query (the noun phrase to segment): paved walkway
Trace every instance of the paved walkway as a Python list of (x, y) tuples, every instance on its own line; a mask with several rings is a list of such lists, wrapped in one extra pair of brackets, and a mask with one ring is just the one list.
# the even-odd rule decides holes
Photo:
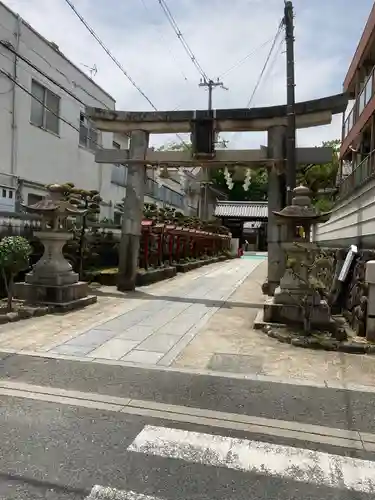
[(202, 372), (239, 377), (252, 377), (306, 383), (321, 386), (375, 386), (375, 357), (302, 349), (280, 343), (253, 328), (254, 319), (264, 300), (261, 290), (267, 271), (267, 264), (264, 255), (248, 255), (243, 258), (201, 268), (164, 282), (140, 288), (135, 293), (123, 294), (109, 287), (98, 289), (98, 303), (85, 309), (64, 315), (52, 315), (0, 326), (0, 351), (99, 363)]
[(194, 339), (178, 357), (173, 365), (175, 368), (193, 370), (208, 370), (220, 373), (243, 374), (244, 377), (254, 377), (261, 379), (308, 383), (313, 385), (342, 387), (355, 386), (375, 387), (375, 356), (350, 354), (298, 348), (287, 344), (283, 344), (266, 336), (263, 332), (252, 328), (258, 309), (250, 306), (264, 300), (261, 294), (261, 286), (267, 273), (267, 265), (264, 261), (255, 269), (251, 275), (232, 295), (225, 308), (220, 309), (206, 324)]
[(138, 289), (135, 293), (123, 295), (112, 289), (99, 290), (99, 300), (97, 304), (83, 310), (60, 316), (48, 316), (14, 324), (0, 326), (0, 350), (9, 350), (19, 352), (36, 352), (40, 354), (59, 356), (70, 356), (83, 360), (110, 360), (118, 362), (164, 366), (170, 366), (180, 353), (233, 293), (254, 270), (265, 260), (265, 256), (256, 256), (241, 260), (234, 260), (201, 268), (166, 282)]

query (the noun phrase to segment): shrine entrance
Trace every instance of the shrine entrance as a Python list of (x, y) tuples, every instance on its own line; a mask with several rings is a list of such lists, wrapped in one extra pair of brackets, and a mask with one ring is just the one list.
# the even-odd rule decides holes
[[(282, 235), (275, 219), (274, 212), (282, 209), (286, 202), (286, 193), (291, 191), (295, 186), (286, 186), (286, 147), (287, 105), (258, 108), (205, 110), (190, 111), (138, 112), (116, 111), (97, 108), (88, 108), (87, 114), (99, 130), (112, 132), (131, 133), (130, 150), (103, 149), (96, 152), (96, 161), (100, 163), (118, 163), (127, 165), (128, 169), (127, 193), (124, 203), (119, 263), (119, 290), (134, 290), (138, 258), (145, 187), (145, 167), (155, 169), (159, 174), (162, 169), (179, 169), (198, 167), (205, 169), (216, 168), (224, 168), (227, 174), (228, 183), (233, 176), (245, 178), (245, 186), (252, 168), (267, 168), (269, 176), (268, 189), (268, 293), (272, 295), (279, 282), (284, 270), (285, 258), (281, 247)], [(346, 109), (348, 98), (344, 93), (330, 97), (297, 103), (294, 108), (296, 128), (305, 128), (330, 124), (333, 114), (341, 113)], [(256, 150), (215, 150), (215, 142), (218, 134), (225, 131), (236, 132), (267, 131), (267, 146)], [(149, 148), (149, 137), (151, 133), (161, 134), (168, 133), (191, 133), (192, 151), (155, 151)], [(332, 149), (324, 147), (296, 148), (296, 162), (300, 164), (324, 164), (332, 159)]]
[(267, 234), (268, 212), (268, 202), (264, 201), (218, 201), (215, 208), (215, 216), (220, 220), (221, 224), (229, 229), (233, 238), (238, 239), (239, 246), (244, 248), (247, 251), (267, 251)]

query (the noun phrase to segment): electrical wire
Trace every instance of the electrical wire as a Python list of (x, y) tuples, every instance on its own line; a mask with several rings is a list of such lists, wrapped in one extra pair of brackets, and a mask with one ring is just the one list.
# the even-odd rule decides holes
[(74, 99), (82, 105), (85, 106), (85, 103), (75, 95), (75, 94), (48, 75), (26, 58), (15, 50), (13, 48), (10, 43), (5, 42), (2, 40), (0, 40), (0, 46), (4, 47), (18, 58), (23, 61), (29, 66), (51, 82), (65, 92)]
[[(33, 69), (59, 88), (65, 92), (70, 96), (70, 101), (76, 101), (80, 104), (86, 108), (86, 104), (80, 99), (70, 91), (62, 85), (57, 82), (51, 77), (50, 77), (32, 63), (22, 56), (15, 52), (16, 51), (10, 50), (14, 54), (27, 64), (30, 64)], [(28, 73), (34, 78), (36, 74), (29, 70), (24, 66), (20, 66), (22, 70)], [(6, 56), (5, 54), (1, 54), (1, 56), (7, 59), (12, 62), (14, 61), (11, 58)], [(82, 111), (81, 112), (82, 115), (89, 120), (91, 119), (87, 114)], [(92, 141), (99, 147), (101, 147), (98, 142)], [(129, 132), (124, 134), (130, 137)], [(15, 84), (16, 83), (12, 83), (12, 90)], [(69, 124), (77, 130), (73, 124)], [(9, 78), (9, 74), (6, 74), (6, 77)], [(0, 45), (3, 45), (2, 41), (0, 41)], [(111, 109), (107, 105), (107, 109)], [(2, 73), (5, 74), (4, 70)], [(0, 95), (2, 94), (0, 91)], [(53, 111), (47, 110), (51, 112)]]
[[(120, 63), (106, 46), (96, 33), (89, 25), (81, 14), (77, 10), (73, 4), (70, 0), (64, 0), (72, 10), (77, 17), (99, 44), (124, 75), (129, 81), (132, 85), (144, 98), (150, 105), (154, 111), (158, 111), (158, 110), (151, 100), (130, 76)], [(175, 134), (186, 147), (188, 145), (179, 134)]]
[(278, 39), (282, 31), (283, 21), (281, 21), (278, 27), (278, 29), (269, 52), (266, 58), (265, 62), (258, 79), (256, 83), (253, 91), (251, 95), (247, 104), (248, 109), (251, 105), (262, 80), (264, 74), (269, 62)]
[(168, 6), (164, 0), (157, 0), (167, 19), (175, 33), (178, 39), (182, 45), (185, 51), (200, 74), (202, 76), (203, 80), (208, 82), (210, 80), (192, 51), (174, 18)]
[(222, 73), (220, 74), (218, 78), (223, 78), (221, 77), (225, 76), (235, 69), (240, 66), (259, 51), (260, 50), (271, 42), (274, 38), (275, 37), (271, 37), (256, 48), (254, 49), (232, 66)]
[[(4, 70), (0, 69), (0, 74), (2, 74), (10, 80), (18, 87), (35, 100), (40, 104), (50, 113), (79, 133), (80, 133), (80, 129), (63, 117), (61, 116), (50, 108), (41, 100), (32, 94), (32, 92), (22, 85), (11, 75)], [(103, 149), (101, 145), (96, 141), (92, 141), (99, 149)]]
[(73, 4), (70, 0), (64, 0), (72, 10), (77, 17), (99, 44), (124, 75), (135, 89), (136, 89), (155, 111), (158, 111), (154, 104), (150, 99), (144, 92), (136, 83), (122, 65), (115, 57), (96, 33), (89, 25), (81, 14), (77, 10)]
[[(26, 72), (34, 78), (35, 78), (35, 72), (39, 72), (42, 76), (68, 94), (68, 100), (72, 102), (77, 102), (85, 108), (86, 106), (84, 102), (63, 86), (59, 84), (52, 78), (47, 75), (42, 71), (35, 67), (35, 71), (34, 72), (23, 65), (17, 65), (21, 70)], [(1, 54), (2, 57), (12, 62), (11, 57), (7, 57), (5, 54)], [(81, 113), (85, 118), (89, 119), (91, 118), (82, 111)], [(14, 82), (11, 87), (14, 88)], [(8, 73), (7, 75), (8, 79), (9, 77)], [(110, 109), (112, 108), (107, 108)]]
[[(39, 57), (52, 69), (53, 69), (67, 80), (68, 83), (74, 87), (78, 88), (83, 91), (83, 92), (94, 100), (98, 102), (108, 109), (111, 109), (106, 103), (92, 94), (82, 86), (77, 84), (75, 81), (69, 79), (67, 75), (58, 68), (50, 63), (47, 58), (34, 49), (28, 44), (26, 43), (20, 37), (20, 43), (25, 46), (28, 50), (32, 52)], [(0, 22), (0, 26), (7, 31), (13, 36), (13, 31), (8, 28), (1, 23)], [(90, 78), (83, 72), (81, 73), (85, 75), (85, 77)], [(17, 53), (17, 57), (21, 57), (19, 53)], [(74, 64), (69, 61), (69, 63), (75, 67)], [(4, 57), (4, 54), (0, 54)], [(81, 72), (78, 68), (76, 69)]]
[(279, 55), (282, 53), (282, 50), (281, 50), (285, 41), (282, 37), (281, 39), (278, 47), (274, 53), (273, 57), (270, 61), (267, 70), (264, 75), (264, 78), (268, 78), (268, 77), (271, 73), (275, 65)]
[[(165, 41), (165, 44), (170, 56), (178, 67), (178, 62), (172, 51), (169, 46), (169, 45), (166, 41), (166, 39), (160, 31), (156, 29), (156, 24), (152, 23), (159, 36), (164, 43)], [(151, 15), (149, 7), (147, 5), (146, 0), (140, 0), (144, 8), (148, 14), (151, 20)], [(179, 70), (183, 78), (186, 82), (190, 82), (189, 81), (187, 77), (180, 67), (179, 68)]]

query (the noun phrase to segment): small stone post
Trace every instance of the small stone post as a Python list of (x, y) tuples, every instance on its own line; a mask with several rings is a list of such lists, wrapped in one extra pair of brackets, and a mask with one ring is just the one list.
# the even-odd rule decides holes
[[(124, 211), (122, 221), (122, 229), (119, 256), (118, 290), (123, 291), (130, 291), (135, 289), (135, 283), (137, 271), (141, 232), (141, 225), (143, 214), (144, 194), (146, 177), (144, 164), (133, 164), (128, 166), (128, 170), (126, 192), (126, 196), (124, 200)], [(134, 159), (145, 160), (148, 148), (149, 134), (143, 131), (138, 130), (132, 132), (130, 144), (130, 158)]]
[(366, 338), (368, 341), (375, 342), (375, 260), (371, 260), (366, 263), (365, 275), (365, 279), (368, 285), (368, 299), (367, 306), (366, 329)]

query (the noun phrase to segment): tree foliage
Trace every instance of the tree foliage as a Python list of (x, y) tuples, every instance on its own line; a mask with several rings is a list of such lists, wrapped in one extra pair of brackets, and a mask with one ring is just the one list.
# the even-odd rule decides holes
[(78, 234), (75, 235), (78, 241), (78, 272), (81, 277), (83, 273), (83, 255), (87, 245), (86, 238), (86, 234), (87, 224), (89, 221), (96, 222), (100, 211), (100, 203), (102, 200), (98, 190), (87, 190), (75, 187), (73, 183), (68, 182), (62, 185), (62, 192), (64, 199), (68, 201), (82, 211), (82, 216), (81, 227), (77, 230)]
[(14, 290), (14, 277), (20, 272), (28, 268), (29, 264), (29, 257), (32, 251), (31, 245), (29, 243), (26, 239), (20, 236), (12, 236), (8, 237), (4, 237), (0, 242), (0, 265), (7, 290), (8, 299), (7, 302), (7, 307), (8, 311), (12, 311), (12, 302)]
[(297, 182), (306, 185), (312, 191), (313, 199), (313, 203), (320, 211), (325, 212), (331, 210), (334, 203), (337, 175), (339, 167), (339, 156), (340, 140), (323, 141), (322, 146), (329, 147), (333, 149), (332, 161), (326, 164), (320, 165), (307, 165), (302, 167), (297, 176)]

